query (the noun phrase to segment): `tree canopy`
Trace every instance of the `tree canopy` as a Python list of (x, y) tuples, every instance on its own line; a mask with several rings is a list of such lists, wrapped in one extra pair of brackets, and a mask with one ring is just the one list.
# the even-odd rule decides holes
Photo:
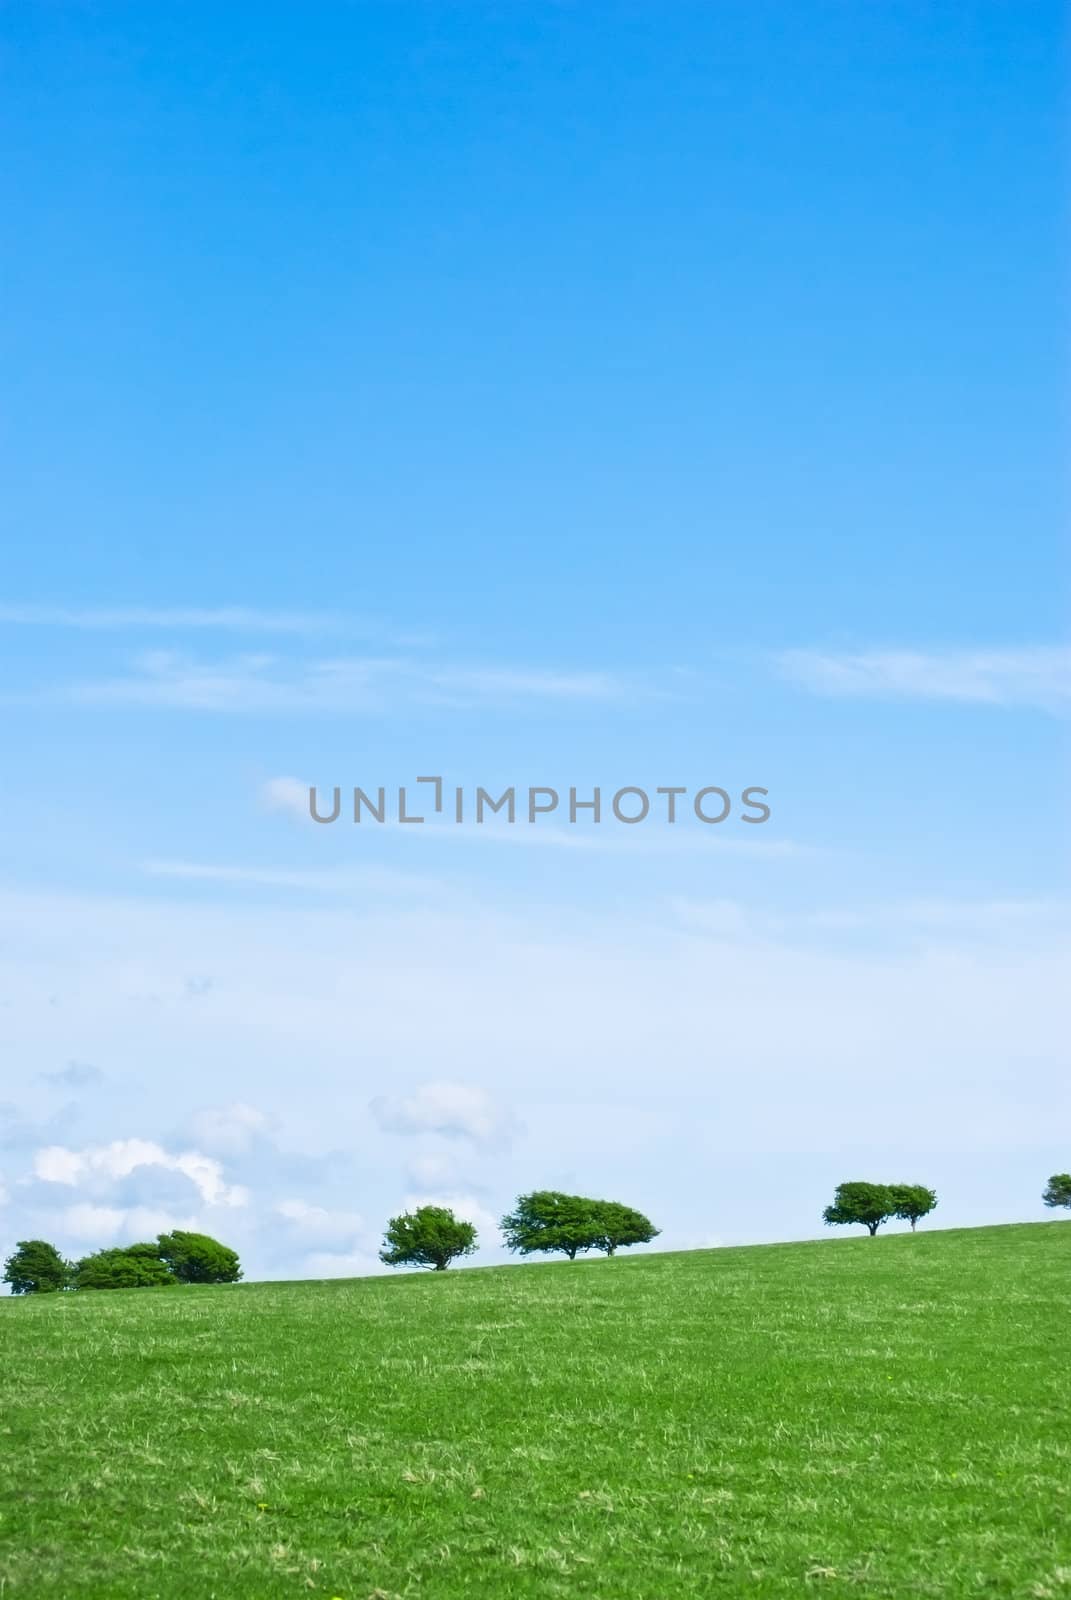
[(1046, 1206), (1054, 1208), (1060, 1207), (1071, 1208), (1071, 1174), (1067, 1173), (1053, 1175), (1049, 1178), (1043, 1195), (1043, 1199)]
[(2, 1281), (10, 1285), (13, 1294), (49, 1292), (62, 1289), (102, 1289), (169, 1286), (179, 1283), (225, 1283), (237, 1281), (243, 1275), (236, 1252), (207, 1235), (179, 1230), (158, 1236), (156, 1243), (144, 1242), (98, 1250), (75, 1263), (65, 1262), (52, 1244), (41, 1240), (20, 1241), (11, 1257), (6, 1261)]
[(649, 1242), (659, 1235), (659, 1230), (639, 1211), (617, 1202), (601, 1201), (596, 1203), (594, 1218), (596, 1228), (595, 1247), (612, 1257), (618, 1248)]
[(894, 1214), (898, 1219), (909, 1221), (913, 1232), (916, 1228), (917, 1221), (931, 1212), (937, 1206), (937, 1196), (935, 1191), (923, 1185), (895, 1184), (890, 1187), (894, 1202)]
[(51, 1243), (41, 1240), (18, 1241), (15, 1250), (5, 1263), (2, 1281), (10, 1285), (12, 1294), (43, 1293), (56, 1292), (68, 1286), (72, 1269)]
[(563, 1253), (570, 1259), (594, 1246), (596, 1233), (592, 1209), (597, 1202), (556, 1191), (535, 1191), (518, 1197), (513, 1211), (502, 1218), (500, 1225), (507, 1246), (512, 1252), (527, 1255), (538, 1252)]
[(473, 1253), (476, 1247), (476, 1230), (473, 1224), (457, 1217), (446, 1207), (425, 1204), (412, 1213), (406, 1213), (390, 1219), (385, 1234), (383, 1248), (379, 1251), (380, 1260), (389, 1265), (425, 1267), (440, 1271), (445, 1270), (453, 1259)]
[(896, 1213), (896, 1200), (891, 1186), (860, 1181), (848, 1181), (837, 1186), (833, 1203), (825, 1208), (823, 1215), (825, 1223), (833, 1225), (860, 1224), (866, 1226), (871, 1237), (875, 1236), (880, 1225)]
[(579, 1253), (594, 1249), (613, 1255), (618, 1248), (651, 1241), (660, 1231), (641, 1213), (620, 1203), (551, 1191), (535, 1191), (518, 1197), (514, 1210), (503, 1218), (500, 1224), (508, 1249), (523, 1255), (539, 1252), (562, 1253), (572, 1260)]
[(175, 1286), (178, 1281), (168, 1265), (160, 1257), (155, 1243), (138, 1243), (133, 1245), (100, 1250), (82, 1259), (75, 1268), (74, 1287), (79, 1290), (120, 1289), (127, 1288)]
[(180, 1283), (229, 1283), (238, 1281), (243, 1275), (237, 1253), (210, 1236), (194, 1232), (175, 1230), (158, 1236), (156, 1250), (159, 1257), (169, 1268)]

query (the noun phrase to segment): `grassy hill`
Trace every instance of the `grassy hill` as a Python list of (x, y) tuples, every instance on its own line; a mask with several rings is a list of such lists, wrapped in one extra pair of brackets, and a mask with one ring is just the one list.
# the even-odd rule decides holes
[(0, 1592), (6, 1597), (227, 1600), (290, 1596), (638, 1597), (855, 1595), (1071, 1597), (1071, 1430), (1068, 1325), (1071, 1223), (1055, 1223), (335, 1282), (115, 1292), (0, 1301)]

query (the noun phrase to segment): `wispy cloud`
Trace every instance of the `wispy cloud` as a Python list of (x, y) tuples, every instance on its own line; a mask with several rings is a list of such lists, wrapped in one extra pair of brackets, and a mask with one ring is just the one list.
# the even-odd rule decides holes
[(1071, 704), (1071, 648), (1059, 646), (1029, 646), (1021, 648), (929, 651), (887, 650), (841, 653), (804, 649), (782, 652), (775, 660), (781, 674), (815, 694), (843, 697), (938, 700), (1005, 706), (1024, 706), (1056, 711)]
[(888, 949), (945, 947), (964, 952), (989, 943), (1010, 949), (1034, 946), (1045, 940), (1053, 947), (1064, 947), (1071, 936), (1071, 903), (1062, 899), (996, 900), (908, 899), (894, 902), (772, 912), (742, 901), (726, 899), (700, 900), (679, 896), (670, 898), (668, 907), (686, 930), (718, 940), (814, 947), (848, 943), (858, 949), (880, 945)]
[(86, 1088), (100, 1083), (105, 1079), (101, 1070), (92, 1064), (71, 1060), (60, 1070), (41, 1072), (38, 1076), (42, 1081), (56, 1088), (71, 1089)]
[(464, 1137), (479, 1145), (493, 1145), (508, 1140), (515, 1130), (516, 1120), (512, 1111), (498, 1103), (481, 1087), (463, 1083), (439, 1081), (422, 1084), (407, 1096), (377, 1096), (370, 1103), (371, 1113), (383, 1131), (406, 1135), (437, 1134), (451, 1138)]
[(106, 679), (77, 682), (44, 692), (46, 698), (100, 706), (140, 706), (238, 714), (383, 711), (404, 703), (459, 707), (545, 699), (560, 702), (606, 701), (624, 693), (625, 684), (606, 672), (444, 664), (402, 656), (351, 657), (298, 661), (262, 653), (243, 653), (208, 662), (179, 652), (157, 650), (138, 655), (124, 674)]
[(749, 859), (777, 859), (816, 854), (818, 849), (789, 839), (766, 839), (754, 837), (731, 837), (699, 824), (667, 825), (655, 824), (646, 832), (613, 824), (560, 827), (492, 822), (479, 825), (438, 823), (419, 830), (405, 830), (426, 839), (492, 843), (541, 848), (615, 854), (669, 854), (681, 851), (738, 854)]
[(203, 863), (161, 859), (142, 863), (142, 871), (150, 877), (245, 887), (279, 888), (342, 896), (358, 894), (426, 894), (440, 887), (434, 879), (371, 865), (356, 868), (324, 869), (292, 869), (244, 865)]
[(110, 631), (145, 629), (174, 630), (184, 629), (257, 632), (306, 635), (335, 629), (344, 626), (340, 619), (330, 614), (266, 610), (247, 606), (183, 607), (110, 606), (78, 607), (0, 603), (0, 624), (23, 626)]
[(267, 809), (286, 813), (305, 823), (310, 822), (309, 798), (310, 784), (291, 776), (280, 776), (266, 780), (260, 787), (260, 800)]

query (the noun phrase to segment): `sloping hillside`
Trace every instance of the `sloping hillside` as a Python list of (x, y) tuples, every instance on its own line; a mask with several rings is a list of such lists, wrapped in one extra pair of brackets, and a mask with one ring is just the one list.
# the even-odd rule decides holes
[(471, 1596), (799, 1596), (808, 1592), (873, 1596), (1071, 1596), (1071, 1385), (1067, 1337), (1071, 1225), (1057, 1223), (333, 1282), (100, 1293), (0, 1301), (0, 1592), (9, 1597), (260, 1600), (266, 1597)]

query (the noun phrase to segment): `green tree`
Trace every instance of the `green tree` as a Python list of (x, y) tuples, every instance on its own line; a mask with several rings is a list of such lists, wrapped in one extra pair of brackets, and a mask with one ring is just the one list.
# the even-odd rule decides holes
[(618, 1248), (650, 1242), (661, 1232), (643, 1214), (632, 1208), (616, 1202), (599, 1201), (594, 1203), (593, 1221), (596, 1232), (594, 1246), (612, 1257)]
[(178, 1281), (169, 1267), (160, 1258), (157, 1246), (151, 1243), (138, 1243), (133, 1245), (100, 1250), (81, 1260), (75, 1270), (74, 1285), (77, 1290), (174, 1286)]
[(17, 1241), (15, 1252), (6, 1261), (2, 1281), (10, 1285), (12, 1294), (43, 1293), (55, 1292), (66, 1288), (70, 1280), (71, 1270), (70, 1264), (64, 1261), (52, 1244), (42, 1240)]
[(458, 1218), (448, 1208), (426, 1204), (416, 1210), (390, 1219), (379, 1256), (386, 1265), (405, 1265), (430, 1268), (439, 1271), (445, 1270), (453, 1259), (473, 1253), (476, 1248), (476, 1230), (473, 1224)]
[(866, 1226), (871, 1237), (875, 1236), (880, 1225), (896, 1213), (896, 1204), (893, 1191), (889, 1186), (859, 1181), (838, 1184), (833, 1203), (824, 1209), (823, 1216), (825, 1223), (834, 1225), (859, 1224)]
[(181, 1283), (235, 1283), (243, 1276), (237, 1252), (205, 1234), (179, 1230), (157, 1236), (157, 1254)]
[(536, 1191), (518, 1197), (513, 1211), (502, 1218), (500, 1225), (508, 1250), (524, 1255), (540, 1252), (563, 1253), (572, 1261), (579, 1252), (593, 1248), (598, 1241), (599, 1233), (595, 1211), (598, 1202), (556, 1191)]
[(921, 1185), (908, 1185), (898, 1184), (890, 1186), (895, 1205), (893, 1214), (900, 1220), (909, 1220), (912, 1231), (915, 1231), (917, 1222), (935, 1209), (937, 1204), (936, 1191)]
[(1054, 1208), (1060, 1207), (1071, 1208), (1071, 1174), (1067, 1173), (1053, 1174), (1049, 1179), (1043, 1195), (1043, 1199), (1046, 1206)]

